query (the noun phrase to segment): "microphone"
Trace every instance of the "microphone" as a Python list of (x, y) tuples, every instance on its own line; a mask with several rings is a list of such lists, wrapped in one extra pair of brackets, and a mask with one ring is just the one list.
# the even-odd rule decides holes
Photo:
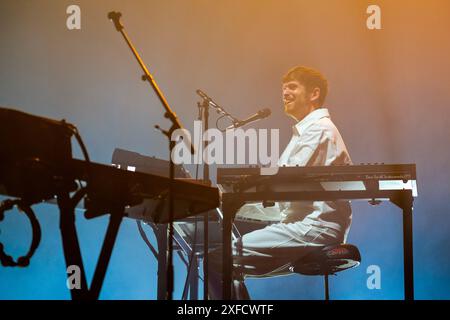
[(254, 122), (265, 118), (271, 115), (271, 110), (267, 108), (264, 109), (259, 111), (255, 114), (244, 120), (235, 122), (234, 124), (226, 128), (227, 130), (230, 129), (235, 129), (243, 126), (252, 122)]
[(119, 12), (112, 11), (108, 13), (108, 19), (112, 21), (114, 21), (113, 22), (115, 26), (116, 30), (120, 32), (123, 28), (123, 26), (120, 20), (122, 14)]

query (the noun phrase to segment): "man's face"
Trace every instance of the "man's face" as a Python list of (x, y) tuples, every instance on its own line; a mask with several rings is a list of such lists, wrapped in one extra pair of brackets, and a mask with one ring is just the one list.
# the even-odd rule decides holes
[(296, 80), (293, 80), (288, 82), (283, 83), (282, 88), (284, 108), (285, 113), (291, 116), (296, 117), (300, 114), (304, 113), (308, 106), (307, 95), (306, 88)]

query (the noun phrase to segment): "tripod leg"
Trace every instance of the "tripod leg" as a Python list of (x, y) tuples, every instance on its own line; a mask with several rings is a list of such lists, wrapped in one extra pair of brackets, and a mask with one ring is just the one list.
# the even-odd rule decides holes
[(63, 194), (58, 196), (58, 204), (60, 211), (60, 228), (64, 254), (67, 270), (72, 266), (78, 267), (80, 271), (80, 288), (71, 288), (70, 292), (72, 300), (85, 300), (89, 299), (89, 292), (84, 267), (82, 260), (81, 251), (77, 235), (75, 223), (75, 211), (68, 194)]
[(110, 220), (103, 244), (98, 262), (95, 271), (90, 290), (91, 299), (97, 300), (100, 294), (104, 279), (110, 259), (117, 236), (122, 219), (122, 213), (111, 213)]
[(157, 230), (155, 229), (155, 233), (158, 245), (158, 270), (157, 277), (158, 275), (157, 284), (157, 300), (165, 300), (167, 292), (167, 279), (166, 275), (167, 267), (167, 229), (168, 229), (166, 224), (159, 224)]
[(413, 251), (412, 218), (412, 201), (410, 202), (404, 201), (406, 202), (403, 208), (403, 241), (404, 263), (404, 280), (405, 300), (414, 300), (414, 285), (413, 262)]
[(325, 300), (330, 300), (329, 297), (329, 275), (327, 274), (324, 275), (325, 285)]
[(192, 268), (191, 272), (189, 276), (189, 300), (198, 300), (198, 275), (199, 277), (198, 270), (198, 260), (197, 256), (195, 256), (192, 262)]

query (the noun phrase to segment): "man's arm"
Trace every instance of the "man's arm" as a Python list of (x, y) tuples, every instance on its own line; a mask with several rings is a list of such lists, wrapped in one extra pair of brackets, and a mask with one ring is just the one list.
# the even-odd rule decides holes
[(288, 160), (290, 165), (295, 166), (295, 165), (302, 166), (318, 166), (329, 165), (337, 158), (337, 148), (331, 132), (322, 126), (318, 125), (312, 125), (302, 134), (296, 147)]

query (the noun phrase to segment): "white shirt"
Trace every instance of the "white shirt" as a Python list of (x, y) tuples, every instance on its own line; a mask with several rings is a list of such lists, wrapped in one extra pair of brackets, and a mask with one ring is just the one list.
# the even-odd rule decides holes
[[(293, 136), (278, 161), (278, 166), (322, 166), (351, 164), (351, 160), (343, 140), (338, 130), (331, 120), (328, 110), (324, 108), (319, 108), (310, 113), (293, 127)], [(305, 224), (313, 226), (331, 228), (342, 234), (346, 238), (351, 222), (351, 209), (348, 201), (301, 201), (297, 202), (281, 202), (270, 208), (263, 208), (260, 203), (242, 207), (238, 214), (245, 217), (258, 219), (262, 217), (266, 220), (280, 220), (285, 223), (301, 221)]]

